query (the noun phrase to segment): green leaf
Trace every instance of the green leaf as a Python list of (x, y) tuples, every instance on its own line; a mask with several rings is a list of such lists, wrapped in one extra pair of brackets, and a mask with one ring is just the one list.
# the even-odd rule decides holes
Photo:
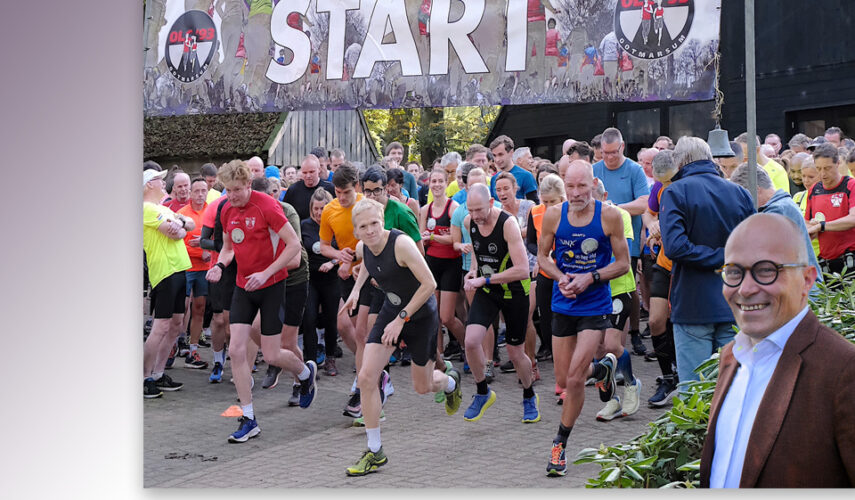
[(612, 483), (617, 480), (620, 475), (620, 469), (616, 467), (614, 467), (605, 479), (605, 482), (610, 483)]

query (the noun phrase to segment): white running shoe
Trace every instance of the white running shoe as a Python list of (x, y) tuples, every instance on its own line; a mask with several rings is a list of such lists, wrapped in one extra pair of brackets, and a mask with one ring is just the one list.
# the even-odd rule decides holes
[(622, 416), (622, 410), (619, 396), (616, 396), (607, 403), (605, 407), (598, 412), (596, 418), (599, 421), (609, 421), (621, 416)]
[(624, 390), (623, 401), (622, 416), (627, 416), (632, 415), (638, 411), (640, 404), (640, 394), (642, 387), (642, 381), (636, 377), (635, 384), (625, 386)]

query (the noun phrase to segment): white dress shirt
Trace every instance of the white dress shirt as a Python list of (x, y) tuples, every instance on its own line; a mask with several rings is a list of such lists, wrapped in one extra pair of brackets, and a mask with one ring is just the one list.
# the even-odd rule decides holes
[(726, 394), (718, 415), (715, 436), (715, 449), (711, 467), (710, 488), (739, 488), (746, 450), (758, 408), (786, 344), (795, 329), (808, 312), (807, 306), (802, 311), (780, 328), (753, 347), (748, 336), (739, 331), (734, 338), (733, 354), (739, 365), (730, 388)]

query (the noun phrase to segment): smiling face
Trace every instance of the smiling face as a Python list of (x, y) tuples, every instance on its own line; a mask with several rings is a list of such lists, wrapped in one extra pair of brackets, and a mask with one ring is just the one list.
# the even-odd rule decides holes
[(190, 196), (190, 189), (191, 185), (189, 176), (186, 174), (179, 174), (175, 175), (174, 180), (172, 194), (173, 198), (181, 202), (185, 202), (189, 200)]
[(789, 267), (779, 270), (777, 279), (769, 285), (758, 284), (748, 270), (758, 262), (766, 260), (779, 264), (790, 264), (799, 263), (799, 251), (796, 245), (803, 245), (802, 240), (794, 226), (781, 216), (762, 214), (766, 217), (756, 216), (737, 227), (728, 239), (725, 249), (725, 263), (738, 264), (747, 270), (742, 282), (738, 287), (722, 286), (723, 294), (741, 331), (757, 342), (774, 332), (794, 317), (805, 307), (808, 294), (816, 278), (816, 269), (811, 265), (795, 268)]
[(513, 151), (507, 151), (505, 144), (501, 144), (492, 149), (493, 156), (496, 166), (499, 170), (506, 171), (510, 170), (512, 166), (512, 157)]
[(434, 198), (443, 197), (446, 189), (447, 188), (446, 175), (439, 171), (432, 171), (431, 175), (429, 179), (429, 183), (430, 189), (434, 196)]

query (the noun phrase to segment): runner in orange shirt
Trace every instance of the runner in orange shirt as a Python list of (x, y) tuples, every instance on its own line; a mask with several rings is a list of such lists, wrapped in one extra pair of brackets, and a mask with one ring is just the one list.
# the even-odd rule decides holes
[[(186, 294), (185, 308), (191, 310), (190, 329), (190, 352), (185, 359), (185, 368), (204, 369), (208, 368), (208, 363), (202, 360), (198, 352), (198, 345), (201, 333), (208, 291), (208, 285), (206, 274), (210, 266), (211, 253), (201, 248), (200, 241), (203, 214), (207, 206), (206, 199), (208, 191), (208, 186), (204, 178), (198, 177), (191, 182), (190, 197), (190, 202), (178, 210), (178, 214), (191, 218), (195, 224), (195, 228), (186, 234), (184, 241), (191, 263), (191, 268), (186, 271)], [(192, 292), (192, 309), (190, 306)]]

